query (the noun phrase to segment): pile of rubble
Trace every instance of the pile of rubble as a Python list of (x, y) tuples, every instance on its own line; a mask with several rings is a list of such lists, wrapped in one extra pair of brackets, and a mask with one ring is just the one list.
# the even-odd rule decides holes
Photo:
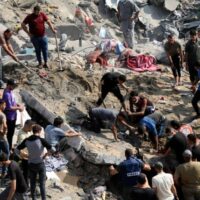
[[(27, 14), (32, 12), (33, 5), (40, 3), (44, 12), (46, 13), (58, 30), (58, 36), (60, 39), (59, 49), (61, 52), (61, 62), (64, 72), (58, 72), (58, 67), (55, 37), (48, 28), (47, 33), (49, 40), (50, 62), (50, 67), (45, 78), (39, 77), (36, 73), (32, 73), (10, 61), (6, 55), (3, 60), (5, 77), (11, 77), (19, 80), (22, 98), (29, 108), (36, 111), (46, 122), (51, 123), (56, 115), (60, 115), (65, 119), (66, 123), (65, 129), (68, 129), (70, 123), (87, 114), (87, 103), (93, 103), (97, 100), (98, 90), (98, 84), (101, 77), (106, 71), (118, 71), (127, 75), (128, 79), (127, 83), (130, 87), (137, 88), (155, 102), (157, 107), (170, 119), (178, 119), (186, 122), (190, 121), (191, 113), (191, 94), (188, 89), (189, 86), (187, 74), (184, 74), (183, 82), (186, 84), (180, 87), (178, 91), (174, 91), (171, 87), (170, 83), (172, 79), (171, 73), (167, 67), (161, 66), (163, 72), (148, 72), (138, 76), (138, 74), (126, 69), (115, 68), (103, 69), (96, 63), (93, 69), (88, 69), (85, 64), (85, 57), (102, 39), (99, 34), (103, 30), (106, 38), (122, 40), (122, 36), (116, 16), (117, 1), (105, 0), (10, 0), (1, 0), (0, 5), (1, 12), (0, 14), (1, 26), (14, 27), (18, 33), (13, 38), (12, 42), (19, 58), (25, 61), (24, 64), (33, 69), (36, 69), (36, 64), (35, 53), (27, 35), (21, 30), (19, 25)], [(74, 200), (86, 199), (91, 195), (95, 200), (93, 189), (97, 187), (99, 192), (101, 197), (98, 199), (119, 199), (114, 195), (110, 194), (109, 192), (105, 193), (105, 187), (98, 188), (100, 186), (104, 186), (108, 177), (107, 166), (111, 164), (119, 164), (124, 158), (124, 150), (132, 145), (134, 141), (120, 141), (120, 145), (112, 141), (112, 135), (106, 131), (101, 135), (97, 135), (82, 128), (83, 138), (75, 140), (69, 140), (69, 144), (73, 147), (68, 151), (64, 155), (73, 162), (68, 166), (68, 171), (57, 173), (61, 180), (61, 185), (64, 189), (59, 197), (61, 200), (64, 195), (63, 200), (76, 199)], [(192, 28), (196, 28), (200, 23), (200, 17), (197, 12), (200, 7), (200, 1), (186, 0), (136, 0), (141, 10), (138, 23), (136, 28), (137, 36), (137, 43), (133, 50), (142, 53), (150, 53), (156, 57), (161, 63), (166, 63), (166, 57), (163, 47), (163, 40), (169, 32), (173, 32), (184, 43), (185, 34)], [(50, 181), (48, 183), (48, 193), (52, 199), (58, 198), (57, 193), (59, 187)], [(113, 96), (109, 95), (105, 101), (106, 107), (119, 109), (119, 104)], [(154, 157), (147, 152), (151, 147), (147, 144), (145, 156), (149, 162)], [(199, 129), (197, 120), (193, 122), (194, 128)], [(72, 175), (73, 185), (69, 180)], [(164, 100), (160, 101), (161, 96)]]

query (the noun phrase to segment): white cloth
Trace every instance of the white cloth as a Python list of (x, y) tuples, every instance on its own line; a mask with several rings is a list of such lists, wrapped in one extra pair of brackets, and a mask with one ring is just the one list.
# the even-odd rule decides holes
[(156, 190), (157, 196), (159, 200), (173, 200), (174, 198), (174, 196), (172, 192), (171, 193), (171, 188), (174, 183), (172, 175), (168, 173), (163, 172), (153, 177), (152, 182), (152, 187), (157, 189)]

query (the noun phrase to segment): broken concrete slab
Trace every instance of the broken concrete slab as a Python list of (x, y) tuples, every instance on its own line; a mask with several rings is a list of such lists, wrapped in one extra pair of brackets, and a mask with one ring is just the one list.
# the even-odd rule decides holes
[(183, 29), (189, 29), (198, 27), (200, 25), (200, 21), (198, 20), (199, 21), (195, 21), (183, 24)]
[(106, 145), (106, 146), (97, 142), (93, 140), (93, 141), (86, 142), (83, 149), (81, 151), (81, 155), (82, 155), (84, 159), (91, 163), (96, 164), (101, 164), (99, 165), (108, 164), (118, 164), (124, 160), (125, 159), (124, 154), (126, 148), (130, 148), (133, 149), (135, 148), (131, 145), (125, 142), (121, 141), (120, 143), (116, 142), (113, 142)]
[[(54, 120), (56, 116), (55, 114), (51, 112), (44, 106), (35, 98), (28, 92), (24, 90), (22, 90), (21, 89), (20, 94), (22, 97), (22, 98), (29, 107), (33, 109), (46, 119), (49, 123), (53, 124)], [(79, 151), (84, 144), (84, 139), (81, 137), (70, 137), (72, 138), (68, 138), (67, 143), (76, 150)], [(69, 125), (65, 123), (62, 127), (64, 131), (66, 131), (72, 129)]]
[(170, 11), (175, 11), (178, 6), (180, 3), (180, 1), (176, 0), (165, 0), (164, 3), (164, 8)]

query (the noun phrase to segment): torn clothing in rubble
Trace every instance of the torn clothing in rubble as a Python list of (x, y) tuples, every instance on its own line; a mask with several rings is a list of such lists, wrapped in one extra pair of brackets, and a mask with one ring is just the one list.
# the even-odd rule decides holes
[(66, 166), (68, 162), (63, 156), (56, 157), (52, 156), (50, 156), (46, 158), (44, 162), (45, 162), (46, 171), (49, 172), (53, 171), (57, 171), (61, 170), (66, 167)]

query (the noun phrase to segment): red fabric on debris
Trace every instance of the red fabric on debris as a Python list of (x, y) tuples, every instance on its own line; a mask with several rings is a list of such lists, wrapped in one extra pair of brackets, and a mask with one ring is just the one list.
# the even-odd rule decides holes
[(150, 71), (156, 71), (160, 70), (160, 69), (157, 64), (156, 66), (156, 61), (155, 57), (154, 57), (150, 55), (145, 55), (141, 54), (143, 55), (131, 56), (127, 56), (126, 61), (127, 67), (132, 70), (139, 72)]

